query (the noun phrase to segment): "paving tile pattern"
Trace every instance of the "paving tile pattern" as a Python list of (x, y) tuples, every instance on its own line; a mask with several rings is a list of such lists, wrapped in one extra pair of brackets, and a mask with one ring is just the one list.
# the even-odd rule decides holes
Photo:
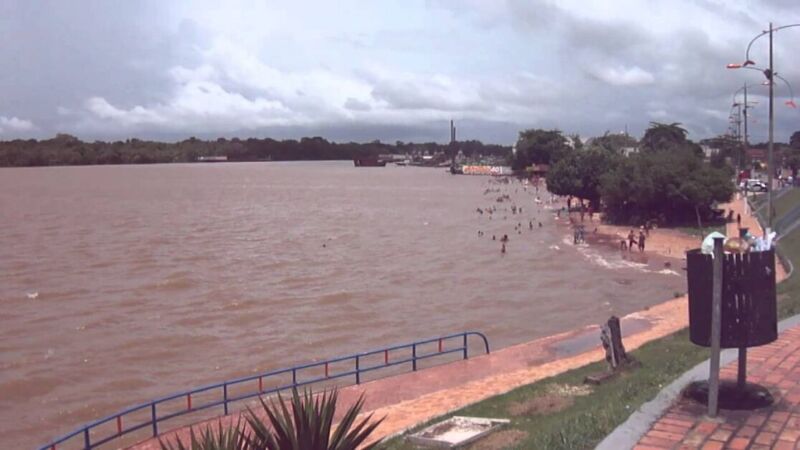
[[(759, 384), (767, 388), (775, 398), (775, 403), (769, 407), (751, 411), (720, 410), (718, 417), (712, 419), (706, 415), (706, 407), (686, 398), (679, 399), (651, 428), (640, 440), (634, 450), (723, 449), (751, 450), (772, 449), (800, 449), (800, 326), (784, 331), (777, 341), (769, 345), (748, 349), (748, 381)], [(735, 361), (722, 368), (720, 379), (736, 380), (737, 362)]]

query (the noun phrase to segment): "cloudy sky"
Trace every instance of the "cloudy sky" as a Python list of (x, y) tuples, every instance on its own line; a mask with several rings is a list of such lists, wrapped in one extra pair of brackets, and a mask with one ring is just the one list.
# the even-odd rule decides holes
[[(338, 141), (448, 140), (447, 120), (456, 119), (460, 138), (510, 144), (522, 128), (556, 128), (586, 137), (626, 128), (639, 136), (651, 121), (682, 122), (695, 140), (726, 131), (734, 92), (746, 82), (752, 83), (751, 142), (764, 141), (767, 135), (767, 90), (758, 71), (725, 70), (725, 63), (742, 61), (747, 43), (773, 20), (778, 25), (800, 23), (798, 0), (336, 0), (255, 1), (3, 0), (0, 4), (0, 139), (50, 136), (62, 131), (87, 139), (149, 138), (173, 140), (189, 137), (297, 137), (315, 134)], [(800, 26), (776, 33), (775, 69), (800, 91)], [(781, 82), (776, 89), (776, 139), (783, 140), (800, 128), (800, 110), (785, 106), (789, 91)], [(751, 57), (760, 65), (768, 64), (766, 37), (755, 42)]]

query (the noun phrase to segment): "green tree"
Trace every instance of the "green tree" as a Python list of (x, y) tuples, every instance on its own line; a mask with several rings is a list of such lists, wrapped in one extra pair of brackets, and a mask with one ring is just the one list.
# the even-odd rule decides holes
[(611, 133), (607, 132), (602, 136), (596, 137), (591, 139), (591, 145), (621, 154), (625, 148), (636, 148), (638, 145), (638, 141), (631, 136), (625, 133)]
[(784, 152), (784, 156), (783, 165), (791, 170), (793, 178), (797, 176), (798, 170), (800, 170), (800, 148), (790, 147)]
[(735, 173), (735, 168), (744, 167), (745, 161), (744, 147), (741, 141), (730, 135), (720, 135), (712, 138), (701, 140), (700, 143), (716, 150), (711, 155), (709, 160), (712, 167), (727, 169), (732, 177)]
[(569, 134), (568, 137), (572, 144), (572, 148), (576, 150), (580, 150), (584, 148), (584, 141), (579, 137), (581, 136), (577, 133), (572, 133), (574, 134)]
[(528, 129), (520, 132), (516, 145), (516, 154), (512, 160), (512, 170), (523, 170), (533, 164), (553, 164), (564, 157), (572, 150), (566, 139), (559, 130)]
[(734, 188), (729, 171), (712, 167), (696, 154), (692, 146), (685, 146), (670, 152), (643, 152), (623, 160), (602, 177), (600, 190), (607, 217), (613, 221), (638, 224), (651, 219), (655, 219), (667, 223), (683, 223), (696, 220), (699, 222), (711, 216), (714, 203), (728, 201), (734, 192)]
[(667, 124), (656, 122), (650, 122), (650, 127), (646, 130), (644, 135), (641, 140), (641, 149), (649, 151), (655, 151), (672, 149), (676, 147), (680, 147), (687, 144), (687, 130), (681, 127), (681, 123), (675, 123)]
[(568, 195), (588, 200), (594, 209), (598, 209), (600, 205), (601, 189), (601, 177), (616, 167), (620, 162), (620, 156), (616, 153), (601, 147), (592, 146), (581, 151), (572, 152), (552, 166), (547, 175), (547, 185), (550, 192), (559, 195)]
[(800, 149), (800, 131), (796, 131), (791, 135), (790, 139), (789, 146), (795, 149)]

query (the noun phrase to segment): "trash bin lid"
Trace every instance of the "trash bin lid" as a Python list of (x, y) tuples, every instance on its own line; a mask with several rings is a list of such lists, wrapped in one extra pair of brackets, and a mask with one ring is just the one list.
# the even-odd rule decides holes
[(701, 247), (701, 252), (704, 254), (709, 254), (713, 255), (714, 245), (714, 238), (727, 238), (724, 234), (714, 231), (706, 236), (703, 240)]

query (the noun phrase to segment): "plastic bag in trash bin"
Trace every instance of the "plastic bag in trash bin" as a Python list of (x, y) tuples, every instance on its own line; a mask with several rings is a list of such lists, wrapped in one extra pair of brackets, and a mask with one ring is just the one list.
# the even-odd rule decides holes
[(764, 237), (757, 237), (755, 241), (754, 250), (757, 251), (766, 251), (771, 249), (776, 235), (776, 232), (773, 231)]
[(714, 250), (714, 238), (723, 238), (727, 237), (721, 233), (714, 231), (706, 236), (703, 240), (701, 247), (701, 252), (704, 254), (708, 254), (713, 256)]

